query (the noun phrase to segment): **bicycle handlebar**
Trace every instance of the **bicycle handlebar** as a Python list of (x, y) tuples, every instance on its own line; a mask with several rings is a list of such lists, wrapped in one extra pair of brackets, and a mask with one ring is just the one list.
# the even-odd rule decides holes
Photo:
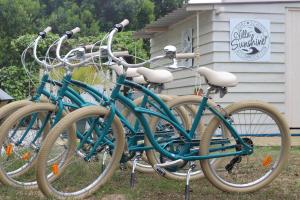
[[(125, 60), (117, 58), (117, 57), (113, 55), (112, 50), (112, 41), (115, 34), (120, 31), (127, 25), (129, 24), (129, 21), (126, 19), (120, 23), (115, 25), (112, 31), (109, 33), (107, 45), (108, 49), (108, 53), (109, 55), (117, 64), (122, 65), (125, 67), (131, 68), (135, 68), (143, 66), (162, 59), (168, 58), (170, 58), (165, 55), (157, 56), (150, 59), (141, 63), (135, 64), (130, 64), (125, 61)], [(195, 58), (196, 54), (194, 53), (179, 53), (175, 55), (175, 58), (180, 59), (184, 59)], [(120, 28), (121, 26), (121, 30)]]
[(43, 31), (38, 34), (39, 35), (36, 39), (34, 43), (33, 51), (33, 55), (35, 59), (38, 63), (46, 68), (51, 69), (57, 67), (61, 65), (61, 63), (59, 63), (55, 65), (50, 65), (44, 61), (40, 60), (37, 56), (37, 47), (40, 40), (40, 39), (45, 38), (47, 33), (49, 33), (52, 29), (49, 25), (48, 27), (43, 30)]
[(59, 40), (57, 45), (56, 52), (57, 59), (61, 62), (71, 67), (77, 67), (82, 65), (88, 62), (94, 58), (92, 57), (91, 57), (78, 63), (73, 64), (69, 62), (68, 62), (66, 57), (62, 58), (60, 55), (60, 51), (61, 47), (63, 41), (72, 37), (72, 36), (80, 31), (80, 28), (77, 27), (70, 31), (67, 31)]

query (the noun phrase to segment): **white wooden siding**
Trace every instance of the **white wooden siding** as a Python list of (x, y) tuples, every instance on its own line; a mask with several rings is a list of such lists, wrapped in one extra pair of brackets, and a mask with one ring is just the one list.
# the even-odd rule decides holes
[[(216, 101), (224, 105), (236, 101), (246, 99), (256, 99), (266, 101), (274, 104), (281, 112), (285, 113), (286, 109), (284, 105), (285, 101), (285, 71), (286, 67), (285, 60), (285, 4), (252, 4), (250, 5), (226, 5), (221, 7), (223, 11), (218, 15), (213, 15), (212, 21), (213, 25), (213, 35), (215, 55), (214, 53), (213, 68), (216, 70), (221, 70), (233, 72), (239, 78), (239, 84), (237, 87), (229, 89), (229, 94), (221, 99), (216, 97)], [(253, 63), (239, 62), (232, 62), (230, 59), (229, 43), (230, 37), (230, 18), (259, 19), (266, 19), (270, 20), (271, 44), (271, 57), (270, 62)]]
[[(196, 15), (192, 15), (188, 21), (184, 20), (184, 23), (180, 22), (171, 26), (168, 32), (164, 33), (157, 34), (151, 41), (151, 56), (155, 56), (163, 54), (163, 47), (167, 45), (173, 45), (177, 47), (178, 52), (182, 51), (181, 50), (181, 36), (182, 30), (189, 28), (193, 28), (193, 50), (196, 46)], [(201, 27), (199, 33), (199, 47), (201, 54), (201, 60), (199, 64), (201, 66), (212, 67), (212, 62), (214, 54), (214, 45), (212, 37), (213, 37), (213, 25), (211, 22), (212, 14), (209, 10), (200, 14), (200, 19), (199, 23)], [(165, 89), (162, 93), (169, 94), (177, 94), (181, 95), (192, 94), (194, 89), (195, 81), (195, 72), (189, 70), (177, 69), (178, 70), (173, 70), (174, 80), (173, 82), (165, 84)], [(152, 65), (152, 68), (159, 68), (172, 62), (168, 61), (163, 61), (158, 63), (158, 65)], [(204, 80), (202, 80), (204, 88), (205, 87)]]
[[(285, 85), (286, 75), (286, 59), (285, 55), (286, 51), (286, 7), (300, 7), (300, 3), (270, 3), (264, 4), (261, 3), (257, 4), (216, 4), (214, 8), (221, 11), (217, 16), (213, 11), (207, 11), (201, 14), (200, 19), (200, 47), (201, 61), (200, 66), (205, 66), (210, 67), (216, 70), (233, 72), (239, 78), (239, 85), (234, 88), (229, 88), (229, 93), (222, 99), (216, 97), (216, 101), (224, 105), (240, 100), (251, 99), (263, 100), (274, 104), (281, 112), (286, 113), (286, 108), (284, 104), (286, 99)], [(266, 19), (270, 20), (271, 41), (271, 57), (270, 62), (253, 63), (243, 62), (232, 62), (230, 59), (229, 42), (230, 38), (230, 18), (261, 19)], [(176, 46), (180, 51), (181, 47), (181, 30), (192, 27), (193, 28), (194, 48), (196, 44), (196, 16), (190, 18), (183, 23), (177, 22), (172, 25), (168, 32), (157, 34), (151, 41), (151, 52), (152, 56), (156, 56), (162, 53), (162, 50), (165, 45), (172, 44)], [(178, 70), (174, 72), (175, 81), (167, 84), (166, 83), (164, 93), (181, 95), (192, 94), (193, 92), (195, 80), (195, 73), (187, 70)], [(191, 11), (196, 7), (190, 7)], [(159, 64), (166, 64), (165, 61)]]

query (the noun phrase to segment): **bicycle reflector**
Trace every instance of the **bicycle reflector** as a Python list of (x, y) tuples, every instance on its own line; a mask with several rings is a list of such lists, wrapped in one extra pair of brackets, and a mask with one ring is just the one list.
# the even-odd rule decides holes
[(59, 167), (57, 163), (56, 163), (52, 165), (52, 171), (54, 175), (58, 175), (59, 171)]
[(269, 155), (267, 156), (263, 159), (262, 164), (264, 167), (267, 167), (271, 164), (272, 160), (272, 156)]
[(27, 161), (30, 159), (31, 153), (29, 152), (27, 152), (22, 155), (22, 160)]
[(12, 154), (13, 150), (13, 144), (9, 143), (11, 144), (8, 144), (5, 150), (7, 156), (10, 156)]

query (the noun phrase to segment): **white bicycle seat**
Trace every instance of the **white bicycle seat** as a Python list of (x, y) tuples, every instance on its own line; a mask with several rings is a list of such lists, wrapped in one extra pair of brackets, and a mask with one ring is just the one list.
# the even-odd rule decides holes
[(133, 82), (140, 84), (147, 84), (147, 80), (146, 82), (144, 78), (141, 74), (140, 76), (134, 77), (133, 78)]
[(225, 87), (233, 87), (237, 85), (238, 83), (237, 77), (233, 74), (229, 72), (217, 71), (211, 69), (206, 67), (201, 67), (197, 69), (197, 72), (205, 77), (208, 83), (209, 84), (214, 86)]
[(126, 72), (126, 77), (132, 78), (133, 77), (137, 77), (141, 75), (137, 72), (138, 68), (128, 68)]
[(141, 68), (137, 68), (137, 72), (142, 75), (143, 75), (145, 79), (149, 82), (154, 83), (165, 83), (169, 82), (173, 80), (173, 76), (172, 73), (167, 70), (158, 69), (156, 70), (151, 69), (143, 67), (139, 67)]
[[(139, 72), (138, 74), (137, 72), (137, 68), (128, 68), (126, 72), (126, 77), (130, 78), (140, 76)], [(124, 73), (123, 68), (123, 66), (115, 64), (113, 65), (109, 65), (109, 68), (115, 71), (118, 76)]]

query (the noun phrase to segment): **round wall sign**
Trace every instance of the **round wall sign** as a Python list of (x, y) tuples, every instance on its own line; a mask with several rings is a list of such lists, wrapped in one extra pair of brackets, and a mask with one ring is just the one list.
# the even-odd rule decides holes
[(265, 56), (270, 53), (270, 38), (269, 27), (263, 26), (265, 25), (255, 20), (244, 20), (237, 23), (231, 27), (230, 48), (231, 53), (235, 54), (234, 57), (238, 57), (237, 60), (250, 61), (256, 61), (261, 59)]

